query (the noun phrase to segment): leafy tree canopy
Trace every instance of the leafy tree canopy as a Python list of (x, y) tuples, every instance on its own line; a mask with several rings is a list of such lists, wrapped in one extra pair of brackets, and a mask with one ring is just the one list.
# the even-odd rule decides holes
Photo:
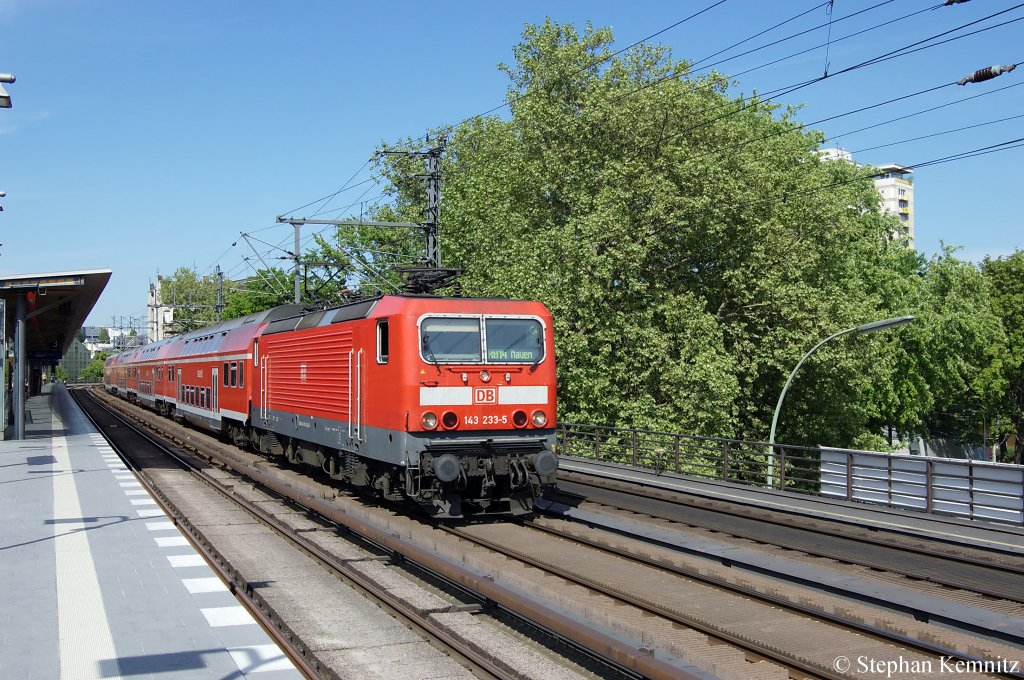
[[(611, 30), (588, 27), (581, 36), (573, 27), (550, 22), (526, 28), (513, 65), (499, 67), (510, 77), (509, 118), (477, 117), (452, 129), (444, 170), (443, 244), (448, 264), (466, 269), (463, 285), (469, 294), (542, 299), (556, 318), (560, 406), (563, 419), (763, 439), (782, 383), (810, 342), (841, 328), (888, 316), (892, 306), (879, 289), (898, 246), (886, 238), (897, 226), (878, 212), (879, 197), (866, 173), (849, 163), (821, 162), (815, 152), (822, 135), (802, 130), (789, 111), (763, 100), (731, 98), (722, 75), (690, 77), (688, 63), (673, 59), (666, 48), (639, 45), (611, 59)], [(864, 341), (832, 346), (800, 376), (782, 433), (792, 440), (847, 444), (863, 431), (870, 413), (862, 404), (874, 353)], [(396, 184), (395, 216), (407, 220), (421, 203), (420, 184)], [(388, 175), (407, 174), (401, 166), (385, 160)]]
[(210, 277), (201, 277), (194, 268), (180, 267), (171, 275), (163, 278), (160, 285), (161, 304), (172, 307), (173, 313), (173, 321), (167, 328), (167, 335), (187, 332), (213, 323), (216, 319), (217, 283)]

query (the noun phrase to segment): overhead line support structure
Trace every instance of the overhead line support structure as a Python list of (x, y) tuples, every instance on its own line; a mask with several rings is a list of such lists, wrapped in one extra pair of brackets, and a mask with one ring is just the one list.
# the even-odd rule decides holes
[(296, 269), (296, 296), (298, 296), (298, 239), (299, 229), (303, 224), (346, 226), (368, 226), (421, 229), (425, 236), (425, 258), (426, 268), (441, 269), (441, 258), (438, 233), (441, 193), (440, 181), (441, 177), (440, 158), (446, 147), (446, 136), (441, 136), (437, 146), (426, 151), (383, 151), (380, 155), (393, 155), (415, 157), (426, 157), (428, 173), (414, 176), (427, 181), (427, 195), (428, 201), (424, 223), (402, 222), (383, 222), (367, 220), (330, 220), (311, 218), (293, 218), (278, 216), (276, 222), (291, 224), (296, 230), (296, 251), (295, 255)]

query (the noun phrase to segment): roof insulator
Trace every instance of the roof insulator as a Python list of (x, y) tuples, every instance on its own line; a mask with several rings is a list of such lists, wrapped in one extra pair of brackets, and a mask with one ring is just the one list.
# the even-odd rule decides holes
[(964, 3), (970, 1), (968, 0), (945, 0), (944, 5), (945, 6), (951, 6), (955, 4), (959, 4)]
[(1017, 64), (1011, 64), (1004, 66), (996, 65), (978, 70), (971, 74), (957, 81), (958, 84), (962, 86), (971, 83), (976, 83), (985, 81), (996, 77), (1004, 73), (1008, 73), (1016, 68)]

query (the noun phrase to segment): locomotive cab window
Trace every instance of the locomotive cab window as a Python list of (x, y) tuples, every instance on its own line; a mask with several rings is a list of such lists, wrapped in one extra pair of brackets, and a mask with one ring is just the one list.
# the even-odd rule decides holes
[(519, 318), (486, 318), (485, 323), (485, 330), (488, 362), (519, 362), (538, 363), (544, 358), (544, 339), (543, 328), (539, 320)]
[(421, 357), (429, 363), (466, 363), (482, 361), (482, 345), (479, 318), (471, 318), (427, 317), (421, 322)]
[(389, 325), (388, 320), (382, 320), (377, 322), (377, 364), (387, 364), (389, 355)]

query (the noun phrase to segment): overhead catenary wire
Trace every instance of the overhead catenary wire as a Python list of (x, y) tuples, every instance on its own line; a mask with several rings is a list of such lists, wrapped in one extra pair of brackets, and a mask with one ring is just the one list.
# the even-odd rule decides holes
[[(698, 159), (724, 152), (730, 151), (760, 142), (765, 141), (831, 121), (878, 108), (915, 97), (935, 92), (956, 85), (958, 81), (954, 81), (930, 87), (911, 93), (847, 111), (806, 123), (801, 123), (790, 128), (774, 132), (757, 138), (749, 139), (724, 147), (720, 147), (691, 157), (691, 159)], [(971, 100), (1020, 85), (1020, 83), (929, 108), (921, 112), (917, 112), (872, 125), (849, 132), (842, 133), (833, 137), (843, 136), (852, 134), (917, 115)], [(1012, 66), (1007, 68), (1006, 72), (1013, 70)]]
[[(318, 209), (316, 214), (320, 214), (326, 211), (326, 208), (330, 201), (331, 200), (340, 193), (341, 189), (339, 191), (312, 202), (308, 203), (304, 206), (300, 206), (299, 208), (296, 208), (288, 212), (294, 212), (303, 208), (326, 200), (327, 202), (322, 204)], [(857, 68), (861, 68), (865, 66), (870, 65), (877, 62), (876, 60), (880, 61), (889, 58), (894, 58), (897, 56), (904, 56), (901, 54), (891, 54), (889, 55), (878, 55), (880, 56), (873, 59), (875, 60), (870, 60), (861, 64), (853, 66), (843, 70), (843, 71), (832, 74), (828, 77), (831, 77), (840, 73), (848, 71)], [(813, 81), (806, 81), (803, 83), (798, 84), (798, 87), (802, 87), (813, 83), (821, 79), (816, 79)], [(618, 51), (616, 54), (620, 53), (623, 51), (635, 46), (644, 41), (640, 41)], [(343, 211), (347, 208), (337, 208), (330, 211), (331, 212)], [(308, 243), (313, 237), (307, 237), (304, 243)], [(926, 42), (935, 38), (935, 36), (931, 36), (933, 37), (929, 38), (921, 42)], [(936, 46), (934, 45), (927, 45), (929, 46), (919, 48), (921, 49), (925, 49), (928, 47)], [(954, 31), (958, 30), (962, 30), (963, 27), (961, 27), (952, 30)], [(991, 28), (998, 28), (996, 27), (990, 27), (982, 30), (991, 30)], [(911, 46), (906, 46), (900, 49), (905, 50)], [(318, 234), (323, 234), (323, 232), (327, 230), (325, 229), (320, 231)], [(355, 174), (357, 175), (363, 168), (359, 168), (361, 169)], [(991, 15), (985, 18), (989, 18), (992, 16), (997, 16), (995, 15)], [(282, 249), (285, 252), (289, 252), (289, 251)], [(1015, 19), (1013, 21), (1017, 21), (1020, 19)], [(1011, 20), (1011, 22), (1005, 22), (1008, 23), (1013, 23)], [(465, 120), (472, 120), (470, 118)], [(971, 23), (977, 23), (976, 21)], [(663, 31), (669, 29), (663, 29)], [(900, 50), (898, 50), (895, 52), (899, 52)], [(368, 183), (371, 180), (367, 180)], [(347, 188), (343, 186), (343, 189)], [(959, 36), (962, 37), (967, 37), (965, 36)], [(720, 4), (719, 2), (715, 4)], [(1010, 11), (1009, 9), (1005, 11)], [(1004, 23), (1000, 25), (1005, 25)], [(981, 32), (980, 30), (976, 32)], [(652, 35), (657, 35), (656, 33)], [(954, 39), (959, 39), (958, 37)], [(947, 40), (943, 42), (948, 42)], [(351, 182), (351, 179), (348, 181)], [(1012, 10), (1013, 8), (1009, 8)], [(970, 24), (966, 24), (969, 26)], [(365, 167), (365, 163), (363, 167)], [(1019, 7), (1020, 5), (1016, 6)], [(968, 35), (974, 35), (973, 34)], [(708, 9), (710, 8), (705, 8)], [(996, 13), (999, 14), (1001, 13)], [(981, 21), (983, 20), (978, 20)], [(941, 44), (943, 43), (938, 43)], [(362, 184), (364, 183), (359, 183)], [(352, 187), (347, 187), (350, 188)]]
[[(1024, 146), (1024, 136), (999, 143), (978, 148), (904, 166), (909, 169), (914, 170), (955, 161), (1007, 150)], [(885, 173), (874, 172), (861, 174), (854, 177), (809, 188), (785, 192), (780, 196), (772, 196), (766, 197), (759, 201), (755, 200), (751, 203), (764, 203), (785, 202), (792, 196), (810, 195), (822, 191), (878, 177)]]
[(352, 180), (362, 172), (374, 159), (371, 157), (366, 160), (338, 190), (332, 193), (290, 210), (283, 212), (282, 215), (289, 215), (293, 213), (325, 200), (329, 200), (336, 196), (343, 191), (347, 189)]
[[(720, 0), (700, 10), (625, 47), (596, 59), (575, 72), (579, 73), (600, 65), (612, 59), (622, 53), (670, 30), (690, 21), (723, 4), (727, 0)], [(462, 119), (452, 127), (458, 127), (478, 118), (483, 117), (508, 107), (515, 102), (528, 95), (524, 94), (515, 96), (512, 101), (506, 101), (487, 110)], [(424, 143), (428, 135), (425, 135), (412, 140), (412, 144)]]
[[(724, 3), (725, 0), (721, 0), (707, 6), (683, 19), (653, 33), (644, 38), (591, 62), (580, 70), (585, 70), (610, 60), (616, 56), (699, 16)], [(332, 199), (345, 190), (354, 187), (349, 186), (351, 182), (374, 158), (370, 157), (340, 189), (332, 194), (325, 196), (291, 210), (283, 214), (290, 214), (314, 204), (324, 202), (313, 215), (321, 214)], [(799, 13), (766, 29), (758, 32), (726, 48), (706, 57), (703, 61), (751, 40), (807, 14), (815, 9), (832, 4), (832, 0), (828, 0), (810, 9)], [(480, 114), (464, 119), (461, 124), (508, 106), (511, 102), (506, 102), (500, 106)], [(842, 18), (846, 19), (887, 4), (894, 0), (885, 1)], [(311, 241), (311, 237), (304, 241), (305, 246)], [(323, 234), (324, 230), (317, 232), (318, 236)], [(283, 246), (285, 239), (278, 246)], [(833, 23), (830, 16), (829, 24)], [(365, 184), (368, 180), (359, 184)], [(341, 210), (347, 210), (350, 206)]]
[(861, 153), (908, 143), (950, 134), (967, 130), (975, 129), (1013, 120), (1024, 118), (1024, 114), (1019, 114), (975, 124), (941, 131), (888, 143), (857, 149), (850, 153)]
[[(754, 100), (756, 105), (769, 99), (766, 98), (783, 96), (817, 83), (895, 58), (901, 57), (914, 52), (934, 47), (1012, 23), (1024, 19), (1023, 17), (967, 34), (934, 44), (917, 47), (923, 43), (945, 35), (1020, 7), (1024, 7), (1024, 2), (1008, 9), (978, 20), (910, 44), (864, 61), (831, 74), (747, 98), (741, 98), (737, 107), (721, 115), (705, 119), (681, 130), (659, 142), (667, 141), (710, 124), (738, 114), (748, 109), (743, 103)], [(710, 110), (714, 110), (731, 106), (734, 102), (727, 102)], [(918, 48), (908, 52), (903, 52), (912, 47)]]
[[(924, 44), (943, 36), (948, 35), (1022, 7), (1024, 3), (1020, 3), (1014, 6), (908, 44), (827, 75), (806, 80), (747, 97), (741, 97), (739, 101), (731, 100), (704, 110), (708, 113), (728, 109), (724, 113), (706, 118), (673, 133), (659, 138), (656, 142), (642, 146), (634, 153), (638, 155), (647, 149), (654, 148), (688, 133), (716, 122), (739, 114), (761, 104), (770, 102), (772, 98), (782, 96), (835, 77), (885, 61), (974, 35), (1019, 21), (1024, 17), (981, 29), (967, 34), (929, 45)], [(611, 102), (616, 102), (675, 76), (671, 75), (643, 85), (613, 98)], [(858, 32), (857, 34), (906, 19), (939, 6), (923, 9)], [(858, 13), (873, 9), (886, 3), (881, 3)]]
[(833, 141), (840, 137), (849, 136), (880, 127), (945, 108), (962, 104), (972, 100), (992, 95), (997, 93), (1024, 85), (1024, 81), (967, 97), (962, 98), (889, 119), (851, 130), (833, 134), (823, 141)]

